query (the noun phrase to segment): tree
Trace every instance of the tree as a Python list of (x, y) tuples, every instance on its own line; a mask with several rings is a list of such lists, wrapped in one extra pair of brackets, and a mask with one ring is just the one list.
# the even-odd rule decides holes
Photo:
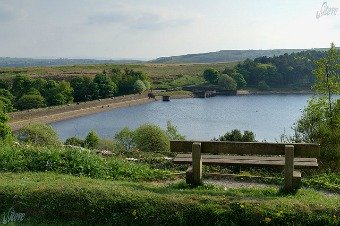
[(12, 86), (12, 90), (11, 90), (14, 96), (18, 99), (23, 95), (27, 92), (26, 91), (30, 89), (32, 84), (32, 80), (29, 77), (21, 75), (19, 75), (14, 77)]
[(306, 142), (318, 142), (321, 146), (321, 158), (328, 161), (329, 163), (333, 161), (338, 165), (340, 160), (340, 99), (333, 99), (331, 95), (340, 93), (340, 76), (339, 71), (340, 69), (339, 65), (340, 59), (339, 54), (336, 50), (334, 44), (332, 43), (330, 48), (325, 56), (316, 62), (316, 67), (314, 74), (316, 77), (316, 85), (312, 88), (319, 94), (323, 94), (323, 96), (314, 97), (309, 101), (308, 106), (304, 109), (302, 117), (298, 120), (296, 128), (299, 136)]
[(223, 89), (230, 90), (235, 90), (237, 89), (237, 85), (235, 80), (229, 76), (225, 74), (224, 74), (220, 76), (218, 81), (219, 87), (220, 85)]
[(218, 70), (211, 68), (209, 68), (205, 70), (203, 74), (204, 79), (208, 82), (212, 84), (216, 84), (218, 81), (218, 80), (220, 73)]
[(262, 91), (266, 91), (271, 89), (270, 88), (265, 81), (260, 81), (258, 84), (258, 89)]
[(40, 95), (24, 95), (17, 101), (16, 106), (16, 108), (20, 110), (30, 109), (44, 107), (46, 106), (45, 99)]
[(149, 124), (144, 124), (139, 127), (135, 130), (135, 134), (134, 138), (136, 145), (136, 146), (140, 151), (151, 152), (165, 152), (169, 151), (170, 147), (170, 142), (164, 131), (159, 127), (155, 125)]
[(217, 140), (220, 141), (232, 141), (249, 142), (255, 142), (255, 135), (253, 132), (245, 130), (243, 134), (242, 134), (240, 130), (235, 129), (230, 132), (228, 132), (224, 135), (219, 137)]
[(0, 101), (0, 140), (3, 141), (7, 141), (11, 139), (12, 137), (12, 133), (11, 129), (8, 125), (7, 123), (9, 119), (9, 118), (6, 112), (2, 101)]
[(109, 76), (102, 74), (97, 74), (94, 79), (94, 80), (92, 81), (98, 85), (99, 97), (100, 98), (106, 98), (114, 96), (118, 91), (117, 85), (109, 78)]
[(84, 141), (85, 146), (89, 148), (96, 148), (99, 143), (99, 137), (97, 133), (95, 131), (91, 130), (86, 137)]
[(134, 140), (134, 131), (131, 130), (127, 127), (125, 127), (115, 135), (115, 139), (119, 145), (121, 145), (124, 149), (126, 151), (132, 151), (135, 147), (136, 146)]
[(22, 128), (18, 130), (17, 135), (18, 140), (23, 142), (30, 143), (37, 145), (44, 146), (48, 145), (57, 146), (61, 145), (58, 135), (50, 125), (42, 124), (29, 124), (31, 125), (27, 125)]
[(141, 93), (145, 91), (146, 89), (146, 87), (144, 83), (142, 82), (144, 81), (138, 80), (134, 83), (134, 88), (136, 92)]
[(331, 48), (327, 52), (326, 57), (322, 58), (316, 62), (316, 68), (314, 71), (316, 78), (316, 84), (314, 85), (314, 89), (316, 92), (327, 96), (328, 104), (328, 111), (331, 119), (332, 117), (332, 94), (340, 94), (340, 54), (336, 49), (334, 43), (331, 43)]
[(185, 140), (185, 136), (180, 134), (178, 131), (176, 126), (171, 123), (171, 121), (167, 121), (167, 125), (166, 134), (170, 140)]
[(234, 71), (231, 75), (231, 77), (235, 80), (237, 85), (237, 89), (242, 89), (246, 87), (247, 83), (244, 78), (242, 74), (235, 72)]

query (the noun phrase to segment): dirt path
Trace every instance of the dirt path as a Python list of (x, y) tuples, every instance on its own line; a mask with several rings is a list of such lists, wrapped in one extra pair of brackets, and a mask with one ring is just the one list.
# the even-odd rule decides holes
[(11, 128), (15, 131), (28, 124), (39, 123), (49, 123), (83, 116), (105, 111), (108, 111), (116, 108), (127, 107), (146, 103), (154, 101), (153, 99), (149, 99), (146, 95), (129, 95), (127, 96), (91, 101), (87, 102), (75, 103), (64, 106), (59, 106), (18, 112), (10, 113), (10, 119), (9, 124)]

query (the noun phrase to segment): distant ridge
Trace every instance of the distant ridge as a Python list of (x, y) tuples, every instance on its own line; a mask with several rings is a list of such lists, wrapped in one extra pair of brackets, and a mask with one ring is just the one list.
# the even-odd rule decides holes
[[(215, 52), (192, 54), (183, 55), (166, 57), (161, 57), (154, 60), (148, 61), (151, 63), (206, 63), (229, 62), (238, 61), (242, 61), (248, 58), (253, 59), (264, 56), (270, 57), (275, 56), (286, 54), (284, 53), (290, 54), (294, 52), (300, 52), (308, 49), (274, 49), (272, 50), (223, 50)], [(327, 48), (319, 48), (317, 49), (312, 49), (315, 50), (323, 51)]]
[(66, 58), (50, 59), (46, 59), (24, 58), (18, 58), (4, 57), (0, 57), (0, 67), (24, 67), (45, 66), (65, 66), (69, 65), (100, 64), (137, 64), (142, 63), (145, 61), (135, 60), (126, 59), (116, 60), (107, 60), (85, 59), (70, 59)]

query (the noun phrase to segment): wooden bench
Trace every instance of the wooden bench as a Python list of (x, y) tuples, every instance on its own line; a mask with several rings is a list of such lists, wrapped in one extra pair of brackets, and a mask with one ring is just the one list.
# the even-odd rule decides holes
[(171, 152), (190, 153), (192, 154), (178, 154), (175, 158), (173, 162), (179, 164), (188, 164), (192, 163), (192, 167), (189, 167), (186, 174), (186, 182), (195, 185), (199, 185), (202, 181), (202, 164), (209, 165), (236, 166), (267, 167), (279, 167), (284, 169), (284, 190), (291, 191), (300, 187), (301, 183), (301, 172), (295, 169), (309, 169), (318, 167), (317, 157), (320, 155), (320, 148), (318, 144), (292, 143), (294, 144), (276, 143), (248, 142), (233, 142), (211, 141), (180, 141), (172, 140), (170, 143)]

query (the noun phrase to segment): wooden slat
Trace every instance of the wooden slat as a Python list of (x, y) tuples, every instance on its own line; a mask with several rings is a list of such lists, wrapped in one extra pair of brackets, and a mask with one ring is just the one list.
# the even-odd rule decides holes
[[(283, 167), (285, 163), (284, 159), (280, 160), (276, 160), (256, 159), (245, 159), (223, 158), (219, 158), (215, 159), (209, 158), (204, 158), (202, 155), (202, 164), (207, 165), (229, 165), (236, 166), (234, 165), (253, 166), (264, 166)], [(296, 157), (294, 160), (294, 167), (298, 169), (305, 168), (316, 168), (319, 166), (318, 165), (317, 161), (295, 161)], [(176, 157), (173, 162), (178, 164), (191, 163), (193, 159), (189, 158), (186, 158)]]
[[(202, 153), (219, 153), (232, 154), (243, 155), (241, 154), (250, 155), (285, 155), (285, 145), (290, 145), (286, 143), (272, 143), (250, 142), (238, 142), (216, 141), (195, 141), (201, 143)], [(320, 154), (320, 145), (318, 144), (293, 143), (294, 147), (294, 157), (318, 157)], [(171, 152), (181, 152), (185, 153), (187, 152), (191, 152), (192, 144), (194, 141), (176, 141), (172, 140), (174, 141), (170, 141)]]
[[(239, 160), (261, 160), (265, 161), (269, 160), (274, 161), (282, 161), (286, 158), (282, 157), (262, 156), (245, 156), (227, 155), (202, 155), (202, 158), (207, 159), (226, 159), (224, 158)], [(295, 158), (294, 161), (297, 162), (317, 162), (317, 159), (315, 158)], [(179, 154), (175, 157), (178, 158), (191, 158), (191, 154)]]

